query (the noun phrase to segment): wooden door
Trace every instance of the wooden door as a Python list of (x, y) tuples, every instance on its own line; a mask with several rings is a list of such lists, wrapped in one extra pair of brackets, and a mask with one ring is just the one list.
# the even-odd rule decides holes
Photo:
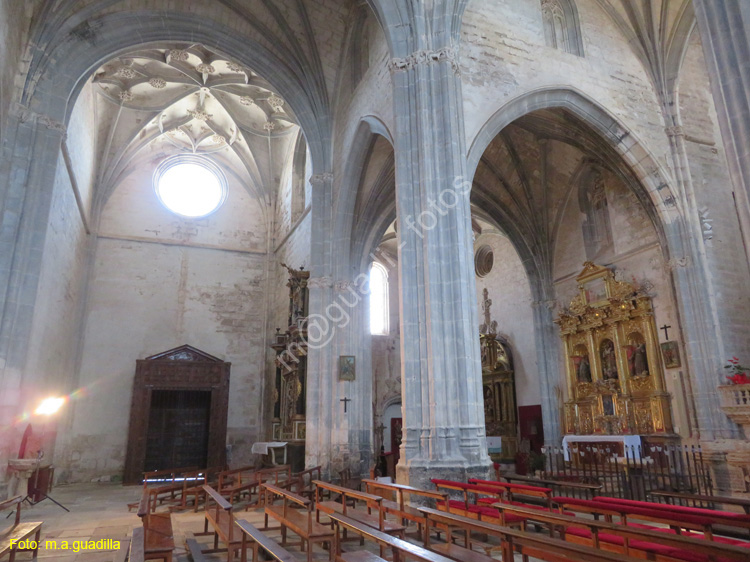
[(211, 391), (159, 390), (152, 392), (151, 407), (147, 432), (146, 455), (144, 470), (149, 471), (172, 467), (206, 467), (207, 463), (210, 417)]
[(230, 364), (201, 351), (186, 345), (137, 361), (133, 388), (127, 453), (123, 481), (127, 484), (141, 483), (144, 470), (157, 470), (199, 465), (203, 467), (224, 465), (226, 461), (226, 436)]

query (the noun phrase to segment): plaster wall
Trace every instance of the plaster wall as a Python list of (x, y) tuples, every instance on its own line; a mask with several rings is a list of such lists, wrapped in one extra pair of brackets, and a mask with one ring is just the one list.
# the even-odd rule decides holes
[(150, 183), (151, 170), (145, 170), (128, 177), (114, 193), (103, 210), (90, 281), (79, 380), (80, 398), (73, 403), (74, 415), (70, 430), (64, 438), (64, 453), (60, 463), (60, 479), (74, 481), (116, 477), (122, 471), (125, 455), (135, 361), (187, 343), (231, 363), (227, 445), (231, 465), (251, 463), (250, 445), (260, 437), (266, 343), (264, 335), (266, 279), (265, 226), (258, 204), (237, 181), (230, 179), (227, 199), (223, 207), (205, 219), (182, 219), (165, 210), (157, 200)]

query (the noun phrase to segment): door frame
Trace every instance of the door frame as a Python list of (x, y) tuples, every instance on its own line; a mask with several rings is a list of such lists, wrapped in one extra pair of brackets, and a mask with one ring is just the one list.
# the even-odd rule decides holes
[(195, 390), (211, 392), (209, 422), (209, 430), (207, 462), (208, 466), (223, 466), (226, 462), (226, 438), (228, 406), (230, 364), (188, 345), (184, 345), (137, 361), (132, 393), (126, 459), (123, 480), (124, 484), (141, 484), (145, 460), (148, 425), (153, 390)]

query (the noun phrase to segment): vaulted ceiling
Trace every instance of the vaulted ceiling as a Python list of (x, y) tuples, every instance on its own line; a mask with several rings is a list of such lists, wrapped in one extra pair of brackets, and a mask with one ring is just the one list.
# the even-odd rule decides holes
[(135, 166), (152, 165), (164, 156), (182, 153), (209, 155), (235, 176), (258, 198), (270, 198), (275, 193), (290, 146), (296, 139), (299, 128), (289, 106), (266, 81), (251, 70), (200, 45), (175, 44), (170, 46), (132, 51), (101, 66), (92, 76), (93, 88), (97, 95), (98, 163), (104, 193), (111, 193)]

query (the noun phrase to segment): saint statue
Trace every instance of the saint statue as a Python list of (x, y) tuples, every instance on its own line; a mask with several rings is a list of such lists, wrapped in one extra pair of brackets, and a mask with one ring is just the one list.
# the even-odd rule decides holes
[(641, 343), (637, 345), (634, 354), (634, 376), (648, 376), (649, 374), (646, 351), (646, 343)]
[(600, 349), (603, 380), (614, 380), (618, 379), (618, 374), (615, 354), (614, 343), (608, 339), (602, 342)]
[(578, 382), (591, 382), (592, 380), (589, 360), (587, 356), (583, 356), (578, 366), (577, 376)]

